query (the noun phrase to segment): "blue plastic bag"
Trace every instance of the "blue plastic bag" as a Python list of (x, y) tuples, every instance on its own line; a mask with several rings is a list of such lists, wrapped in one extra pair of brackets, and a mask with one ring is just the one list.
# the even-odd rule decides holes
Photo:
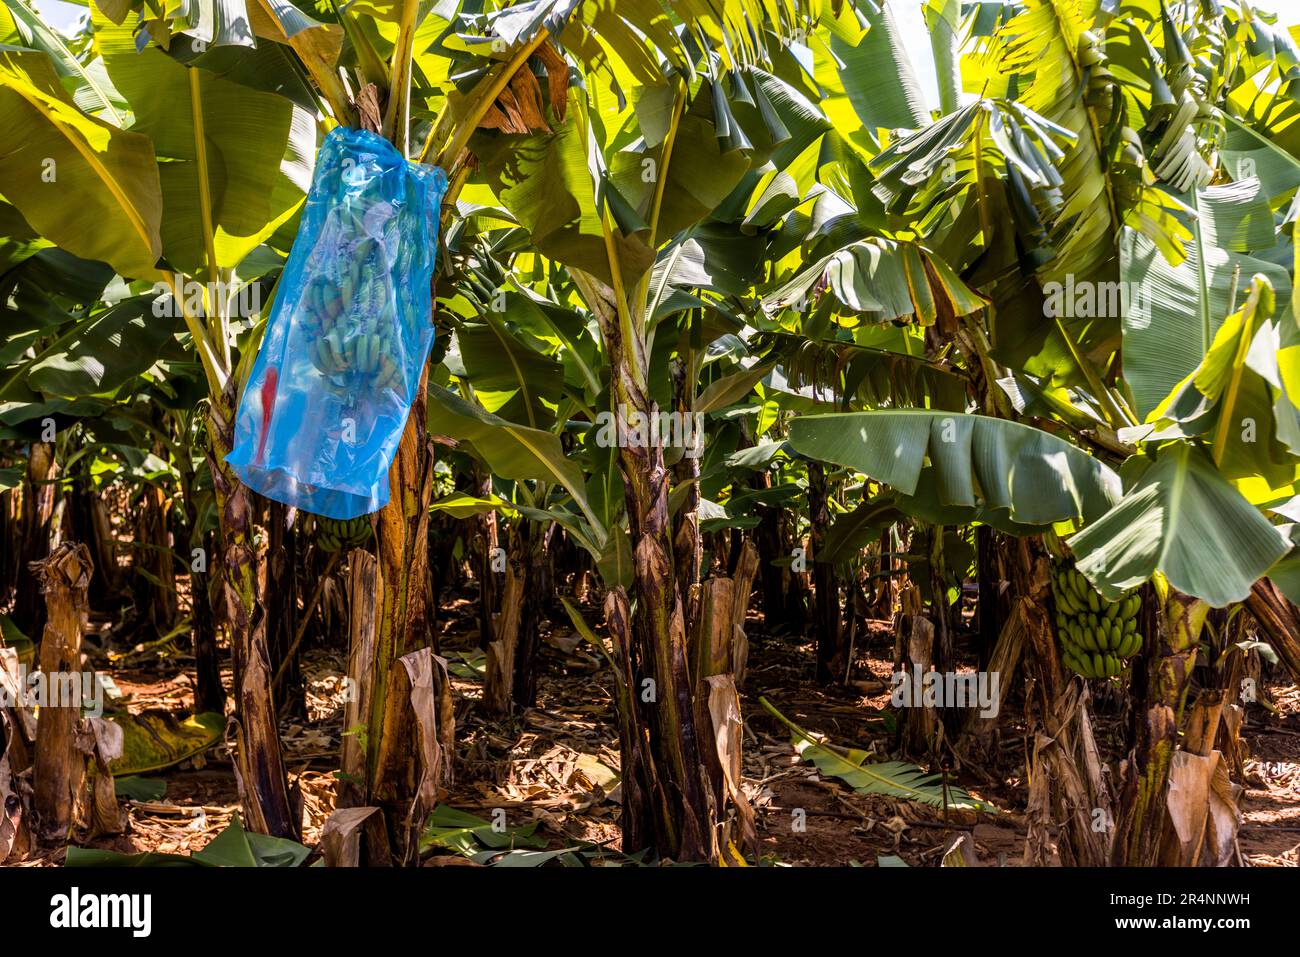
[(443, 170), (406, 161), (389, 142), (368, 131), (337, 127), (326, 136), (317, 161), (301, 224), (279, 286), (265, 335), (239, 406), (232, 450), (226, 459), (245, 484), (269, 498), (331, 518), (348, 519), (381, 509), (389, 499), (388, 476), (434, 336), (431, 320), (431, 279), (436, 260), (440, 204), (447, 185)]

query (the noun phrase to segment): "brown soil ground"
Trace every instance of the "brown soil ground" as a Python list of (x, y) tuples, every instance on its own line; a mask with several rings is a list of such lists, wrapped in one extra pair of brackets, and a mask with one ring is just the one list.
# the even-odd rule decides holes
[[(760, 618), (751, 619), (750, 670), (742, 696), (746, 725), (744, 788), (756, 810), (763, 862), (801, 866), (891, 863), (896, 858), (911, 866), (937, 866), (955, 839), (968, 836), (981, 865), (1017, 865), (1024, 851), (1024, 744), (1015, 695), (980, 765), (956, 769), (951, 780), (999, 809), (997, 813), (954, 812), (945, 820), (941, 810), (885, 797), (860, 795), (838, 780), (823, 779), (794, 753), (787, 734), (757, 703), (763, 694), (794, 722), (837, 743), (889, 756), (895, 736), (886, 725), (892, 642), (882, 621), (860, 650), (850, 685), (826, 689), (812, 681), (813, 647), (803, 638), (765, 636)], [(537, 706), (509, 719), (485, 721), (476, 705), (483, 684), (465, 664), (477, 653), (473, 604), (462, 599), (443, 607), (441, 653), (452, 663), (457, 697), (456, 778), (443, 803), (486, 819), (504, 807), (510, 829), (537, 823), (536, 833), (553, 849), (588, 842), (619, 851), (617, 787), (618, 749), (610, 675), (599, 657), (559, 621), (545, 632)], [(1264, 685), (1275, 711), (1254, 705), (1248, 710), (1241, 852), (1252, 866), (1300, 866), (1300, 687), (1276, 682)], [(186, 853), (200, 848), (227, 825), (238, 804), (229, 751), (221, 745), (199, 759), (165, 773), (166, 795), (156, 802), (125, 802), (127, 829), (120, 837), (90, 844), (132, 853), (147, 850)], [(311, 648), (305, 656), (307, 721), (284, 721), (282, 734), (292, 786), (302, 793), (304, 842), (313, 844), (333, 806), (333, 778), (342, 732), (343, 652)], [(192, 703), (191, 659), (149, 648), (109, 667), (128, 709), (188, 709)], [(1116, 699), (1095, 701), (1103, 748), (1121, 722)], [(64, 855), (61, 849), (30, 856), (18, 865), (58, 865)], [(430, 863), (464, 862), (436, 855)]]

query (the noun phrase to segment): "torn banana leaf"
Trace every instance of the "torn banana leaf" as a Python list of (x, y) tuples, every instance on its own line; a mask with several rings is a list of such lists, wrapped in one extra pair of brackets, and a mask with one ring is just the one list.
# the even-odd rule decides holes
[(880, 794), (942, 808), (996, 812), (996, 808), (971, 796), (963, 789), (953, 785), (944, 785), (939, 775), (926, 773), (916, 765), (901, 761), (871, 762), (869, 753), (858, 749), (840, 748), (818, 739), (786, 718), (761, 696), (758, 701), (773, 717), (790, 730), (793, 745), (800, 756), (814, 764), (821, 775), (840, 778), (860, 794)]
[(195, 756), (213, 746), (222, 739), (226, 724), (225, 716), (210, 712), (180, 720), (167, 712), (151, 711), (140, 715), (116, 716), (109, 719), (122, 728), (124, 736), (123, 755), (109, 765), (114, 777), (142, 774), (170, 767)]

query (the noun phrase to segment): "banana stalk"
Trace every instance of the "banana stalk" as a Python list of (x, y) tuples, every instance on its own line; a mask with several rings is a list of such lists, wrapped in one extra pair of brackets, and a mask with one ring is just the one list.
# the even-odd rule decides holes
[(1114, 865), (1149, 866), (1157, 863), (1165, 817), (1164, 806), (1172, 756), (1177, 744), (1180, 724), (1197, 652), (1198, 642), (1210, 607), (1205, 601), (1168, 589), (1159, 618), (1156, 656), (1150, 666), (1145, 712), (1137, 715), (1137, 748), (1127, 767), (1124, 789), (1119, 806), (1125, 810), (1117, 824)]

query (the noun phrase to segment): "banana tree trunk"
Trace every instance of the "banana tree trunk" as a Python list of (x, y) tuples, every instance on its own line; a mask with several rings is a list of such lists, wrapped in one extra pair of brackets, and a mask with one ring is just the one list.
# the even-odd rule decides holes
[[(168, 500), (163, 488), (147, 484), (141, 491), (141, 497), (135, 517), (135, 547), (133, 557), (135, 572), (133, 590), (137, 615), (141, 622), (162, 635), (174, 626), (177, 612), (176, 601), (175, 563), (169, 534), (167, 516)], [(166, 454), (160, 445), (154, 447), (155, 454)]]
[(976, 528), (978, 593), (977, 606), (979, 649), (979, 664), (982, 669), (987, 668), (994, 654), (1003, 625), (1003, 612), (999, 584), (1002, 579), (994, 539), (994, 530), (985, 524)]
[(483, 704), (488, 712), (498, 715), (509, 714), (514, 699), (516, 668), (516, 657), (520, 650), (521, 634), (527, 627), (525, 620), (526, 593), (529, 587), (530, 571), (522, 553), (521, 541), (527, 534), (526, 530), (516, 527), (511, 529), (511, 547), (506, 569), (499, 610), (492, 617), (492, 639), (486, 650)]
[(213, 611), (209, 581), (217, 549), (215, 537), (209, 534), (204, 547), (208, 559), (207, 572), (191, 572), (191, 601), (193, 628), (193, 647), (195, 659), (195, 713), (208, 712), (225, 713), (226, 693), (221, 681), (215, 617)]
[(213, 481), (221, 540), (221, 567), (236, 698), (237, 750), (235, 762), (245, 826), (251, 830), (279, 837), (297, 838), (301, 822), (290, 801), (287, 778), (283, 764), (267, 642), (265, 611), (258, 595), (250, 493), (224, 459), (233, 446), (233, 379), (229, 390), (210, 407), (208, 429), (210, 440), (208, 460)]
[[(436, 797), (435, 780), (450, 772), (451, 688), (435, 656), (433, 589), (429, 560), (429, 508), (433, 495), (433, 448), (426, 424), (428, 365), (420, 373), (410, 412), (389, 471), (390, 501), (375, 515), (376, 561), (361, 574), (354, 573), (350, 613), (352, 618), (349, 676), (355, 682), (354, 697), (347, 712), (364, 741), (353, 770), (345, 763), (344, 770), (361, 778), (352, 784), (359, 797), (383, 808), (389, 839), (398, 863), (411, 864), (417, 859), (417, 834)], [(378, 113), (361, 109), (362, 126), (382, 136), (390, 132), (377, 126)], [(373, 99), (377, 89), (372, 84), (362, 90), (360, 101)], [(441, 736), (448, 747), (442, 749), (430, 736)], [(403, 70), (411, 63), (399, 56), (395, 61)], [(405, 137), (404, 120), (394, 132)], [(398, 90), (402, 89), (400, 76), (394, 77)], [(370, 602), (369, 607), (358, 607), (358, 601)], [(436, 313), (428, 321), (436, 326)]]
[[(676, 514), (673, 536), (676, 579), (683, 594), (689, 595), (691, 587), (700, 582), (703, 552), (698, 516), (700, 500), (699, 482), (700, 465), (698, 456), (688, 454), (683, 453), (673, 467), (674, 482), (687, 488), (686, 498)], [(685, 363), (677, 361), (673, 370), (675, 411), (680, 415), (682, 422), (687, 422), (692, 412), (694, 384), (687, 381), (687, 371)]]
[(1157, 616), (1146, 613), (1144, 626), (1155, 618), (1154, 641), (1147, 629), (1150, 659), (1146, 675), (1145, 708), (1134, 712), (1136, 746), (1125, 763), (1120, 817), (1117, 823), (1112, 863), (1123, 866), (1155, 866), (1159, 861), (1165, 816), (1165, 798), (1173, 755), (1178, 745), (1179, 731), (1196, 657), (1199, 638), (1210, 607), (1204, 601), (1171, 590)]
[(522, 520), (513, 524), (508, 535), (509, 545), (504, 583), (500, 590), (500, 607), (497, 613), (489, 616), (493, 636), (486, 649), (486, 669), (483, 704), (493, 714), (506, 714), (516, 707), (525, 708), (534, 705), (536, 696), (536, 676), (535, 665), (547, 582), (547, 547), (554, 525), (544, 528), (532, 521)]
[(220, 677), (220, 665), (217, 644), (217, 624), (212, 601), (212, 575), (219, 567), (219, 541), (211, 530), (201, 537), (198, 530), (199, 514), (195, 496), (195, 473), (187, 456), (184, 462), (178, 462), (181, 502), (184, 525), (181, 536), (184, 547), (180, 549), (182, 560), (189, 569), (189, 584), (192, 625), (192, 639), (195, 662), (195, 712), (225, 713), (226, 693)]
[(421, 375), (413, 405), (389, 473), (390, 501), (376, 516), (376, 557), (358, 549), (351, 555), (349, 680), (353, 690), (344, 714), (347, 730), (341, 762), (346, 784), (340, 795), (339, 806), (375, 805), (381, 808), (396, 862), (409, 865), (417, 861), (417, 834), (434, 803), (437, 784), (450, 770), (452, 721), (450, 684), (435, 657), (428, 555), (428, 526), (433, 487), (433, 457), (425, 423), (427, 368)]
[[(632, 595), (637, 607), (632, 615), (626, 596), (615, 595), (612, 608), (607, 604), (607, 620), (629, 677), (623, 740), (626, 766), (643, 779), (624, 791), (624, 840), (634, 850), (643, 841), (662, 855), (689, 862), (716, 859), (714, 811), (709, 792), (715, 789), (702, 756), (694, 690), (688, 664), (686, 607), (677, 579), (668, 501), (671, 474), (665, 466), (662, 446), (658, 441), (641, 445), (626, 443), (618, 450), (633, 557)], [(613, 292), (580, 273), (577, 278), (599, 320), (606, 354), (612, 370), (612, 400), (615, 408), (648, 424), (658, 418), (658, 407), (646, 392), (647, 366), (644, 337), (629, 340), (624, 334)]]
[[(19, 581), (24, 581), (31, 563), (42, 560), (50, 553), (57, 500), (57, 486), (55, 482), (59, 471), (55, 455), (55, 444), (51, 442), (33, 442), (28, 457), (26, 477), (22, 489), (21, 532), (18, 573)], [(12, 619), (19, 630), (35, 639), (39, 636), (44, 620), (44, 607), (39, 592), (33, 588), (20, 586), (16, 590)]]
[(819, 683), (828, 684), (837, 679), (843, 680), (845, 667), (839, 598), (839, 585), (835, 566), (829, 562), (819, 560), (824, 545), (825, 531), (830, 522), (827, 482), (824, 470), (820, 463), (810, 461), (807, 466), (808, 474), (808, 495), (810, 514), (810, 535), (812, 571), (814, 586), (814, 630), (816, 638), (816, 676)]
[(893, 525), (882, 530), (878, 546), (879, 562), (876, 570), (880, 577), (873, 604), (873, 614), (878, 619), (889, 619), (894, 615), (895, 589), (893, 546), (894, 534)]
[(37, 730), (33, 778), (33, 803), (40, 821), (40, 837), (47, 841), (64, 841), (73, 822), (74, 812), (85, 783), (85, 761), (76, 741), (80, 712), (79, 702), (62, 698), (67, 691), (80, 691), (82, 620), (87, 611), (87, 590), (93, 567), (87, 547), (69, 542), (57, 547), (48, 558), (35, 564), (33, 570), (41, 587), (30, 589), (43, 595), (48, 610), (40, 652), (40, 669), (50, 682), (58, 681), (61, 701), (56, 705), (49, 701), (41, 709)]
[[(1062, 667), (1050, 619), (1050, 563), (1042, 541), (1037, 537), (1005, 538), (1011, 608), (1007, 627), (1019, 627), (1021, 634), (1007, 637), (1024, 642), (1024, 661), (1032, 690), (1026, 699), (1026, 720), (1029, 732), (1026, 758), (1031, 785), (1027, 809), (1026, 861), (1034, 865), (1057, 863), (1076, 866), (1101, 866), (1107, 862), (1114, 803), (1094, 736), (1087, 685), (1070, 677)], [(1001, 681), (1009, 681), (1011, 676), (1003, 673)]]
[(902, 592), (894, 629), (895, 639), (894, 672), (903, 676), (908, 702), (899, 717), (898, 742), (901, 753), (933, 761), (939, 759), (939, 712), (933, 704), (925, 702), (920, 692), (918, 677), (930, 671), (934, 661), (934, 623), (924, 612), (919, 590), (916, 585), (911, 585)]
[[(945, 532), (943, 526), (931, 526), (928, 537), (929, 555), (930, 613), (934, 626), (934, 662), (936, 670), (944, 674), (953, 673), (956, 669), (953, 618), (954, 609), (948, 600), (948, 577), (945, 570), (947, 566), (945, 554)], [(951, 706), (944, 706), (939, 713), (947, 732), (954, 733), (960, 729), (960, 713)]]
[(426, 426), (427, 367), (422, 373), (413, 403), (389, 476), (391, 500), (376, 516), (377, 554), (382, 582), (378, 600), (378, 637), (381, 657), (390, 662), (415, 649), (436, 644), (432, 628), (431, 597), (427, 543), (430, 504), (433, 492), (433, 453)]
[(64, 539), (84, 543), (90, 551), (95, 570), (90, 582), (89, 599), (92, 607), (107, 608), (120, 598), (114, 544), (108, 514), (101, 497), (90, 487), (90, 479), (77, 481), (67, 494), (64, 517)]
[[(0, 535), (6, 541), (21, 541), (22, 531), (21, 515), (22, 501), (22, 490), (10, 488), (0, 492)], [(0, 602), (7, 605), (14, 593), (19, 575), (19, 556), (16, 549), (0, 550)], [(0, 465), (9, 466), (11, 463), (10, 457), (0, 457)]]
[[(478, 531), (475, 536), (478, 565), (479, 592), (478, 601), (479, 623), (479, 647), (486, 651), (496, 637), (493, 616), (498, 604), (498, 581), (493, 567), (494, 557), (499, 547), (499, 522), (495, 510), (488, 510), (477, 518)], [(493, 494), (491, 476), (485, 473), (477, 476), (477, 494), (486, 499)]]
[[(760, 521), (755, 530), (755, 541), (760, 557), (760, 581), (765, 624), (768, 631), (774, 631), (787, 623), (785, 569), (776, 563), (779, 559), (790, 557), (783, 551), (782, 544), (780, 509), (770, 505), (759, 505), (758, 510)], [(758, 473), (750, 478), (750, 487), (758, 491), (771, 486), (771, 480), (767, 473)]]
[(1295, 681), (1300, 682), (1300, 613), (1271, 580), (1262, 579), (1254, 584), (1246, 603), (1248, 609), (1259, 624), (1264, 636), (1275, 651)]
[(264, 573), (268, 628), (268, 647), (274, 673), (283, 675), (276, 685), (279, 714), (284, 717), (306, 718), (305, 690), (296, 638), (298, 628), (297, 549), (298, 537), (295, 527), (296, 510), (276, 501), (268, 502), (267, 520), (268, 542)]
[(548, 571), (549, 545), (555, 526), (551, 525), (544, 528), (539, 526), (530, 527), (526, 545), (525, 559), (529, 566), (527, 582), (524, 592), (523, 616), (515, 658), (515, 673), (513, 683), (514, 704), (522, 708), (531, 707), (536, 703), (537, 685), (537, 673), (536, 664), (544, 607), (547, 595), (555, 593)]

